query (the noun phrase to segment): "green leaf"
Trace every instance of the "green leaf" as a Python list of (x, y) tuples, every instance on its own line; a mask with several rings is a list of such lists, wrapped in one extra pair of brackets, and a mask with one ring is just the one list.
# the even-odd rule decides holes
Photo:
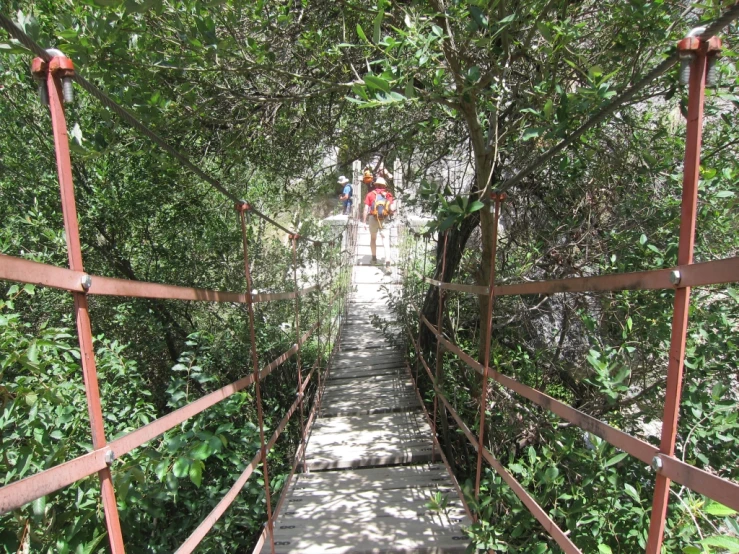
[(738, 513), (736, 511), (724, 505), (717, 502), (713, 502), (703, 509), (707, 514), (718, 516), (732, 516)]
[(602, 67), (598, 65), (594, 65), (588, 70), (588, 74), (591, 78), (592, 79), (596, 79), (601, 76), (603, 75), (603, 71)]
[(32, 507), (33, 515), (38, 518), (43, 517), (45, 513), (46, 503), (46, 495), (36, 499), (32, 503)]
[(625, 492), (633, 499), (638, 503), (641, 503), (641, 499), (636, 489), (631, 485), (625, 482), (624, 486)]
[(381, 26), (384, 15), (384, 10), (381, 9), (376, 16), (373, 21), (373, 39), (375, 43), (379, 43), (381, 36)]
[(209, 443), (205, 442), (201, 443), (189, 453), (191, 457), (196, 460), (205, 460), (211, 455), (213, 451)]
[(357, 33), (360, 39), (365, 41), (368, 42), (367, 38), (363, 30), (359, 24), (358, 23), (356, 27)]
[(609, 467), (616, 464), (628, 456), (628, 453), (624, 452), (623, 452), (616, 455), (611, 458), (605, 463), (603, 467)]
[(553, 111), (553, 102), (550, 98), (545, 104), (543, 108), (543, 111), (547, 119), (550, 119), (552, 115)]
[(647, 241), (648, 240), (646, 235), (644, 234), (643, 233), (640, 237), (639, 242), (641, 245), (645, 245)]
[(411, 79), (410, 77), (406, 83), (405, 90), (405, 94), (406, 98), (414, 98), (415, 96), (415, 90), (412, 77)]
[(703, 549), (693, 546), (688, 546), (682, 549), (683, 554), (701, 554), (703, 551)]
[(469, 11), (470, 9), (470, 15), (475, 23), (480, 27), (486, 28), (488, 24), (488, 19), (484, 14), (481, 9), (476, 6), (470, 6)]
[(608, 546), (604, 544), (599, 544), (598, 547), (598, 551), (602, 554), (612, 554), (612, 549)]
[(546, 471), (544, 475), (544, 478), (547, 483), (552, 483), (556, 478), (559, 474), (559, 469), (555, 467), (551, 467), (546, 470)]
[(29, 346), (26, 352), (26, 357), (28, 361), (32, 364), (37, 365), (39, 361), (38, 358), (38, 346), (35, 340)]
[(723, 190), (725, 191), (719, 191), (714, 195), (718, 198), (730, 198), (735, 196), (734, 192), (733, 191), (729, 191)]
[(57, 440), (60, 440), (64, 438), (64, 435), (61, 430), (56, 429), (50, 433), (50, 437)]
[(202, 461), (196, 461), (191, 464), (189, 471), (189, 477), (192, 482), (199, 488), (201, 484), (202, 480), (202, 472), (204, 468), (204, 465)]
[(175, 477), (180, 478), (184, 477), (188, 472), (191, 463), (189, 459), (183, 457), (179, 457), (175, 462), (173, 466), (173, 473)]
[(484, 208), (485, 204), (483, 202), (479, 201), (474, 201), (469, 205), (468, 209), (468, 213), (473, 213), (483, 208)]
[(364, 75), (364, 80), (367, 85), (371, 88), (379, 90), (388, 93), (390, 92), (390, 87), (388, 82), (382, 78), (371, 75)]
[(739, 553), (739, 539), (727, 536), (711, 536), (700, 541), (700, 544), (707, 546), (714, 546), (728, 550), (730, 554), (734, 554)]
[(15, 54), (27, 54), (29, 51), (19, 43), (14, 43), (10, 44), (6, 43), (0, 43), (0, 52), (4, 53)]
[(537, 23), (537, 28), (539, 32), (542, 36), (547, 42), (551, 42), (552, 41), (552, 37), (551, 32), (549, 28), (546, 23), (542, 22), (538, 22), (540, 23)]
[(533, 138), (540, 136), (546, 129), (539, 127), (531, 127), (524, 130), (522, 137), (522, 141), (527, 141)]
[(155, 473), (159, 481), (162, 482), (166, 475), (169, 468), (168, 461), (165, 460), (156, 465)]

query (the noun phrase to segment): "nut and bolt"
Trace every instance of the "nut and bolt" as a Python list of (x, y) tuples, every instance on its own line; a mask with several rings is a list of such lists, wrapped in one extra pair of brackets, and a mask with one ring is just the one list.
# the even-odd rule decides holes
[(663, 462), (660, 456), (654, 456), (654, 457), (651, 464), (652, 469), (656, 472), (659, 472), (663, 467)]
[(54, 49), (49, 49), (46, 51), (52, 58), (48, 63), (39, 57), (34, 59), (32, 63), (32, 73), (34, 78), (38, 83), (38, 91), (41, 102), (45, 105), (49, 105), (49, 94), (46, 77), (48, 72), (61, 79), (63, 98), (65, 103), (72, 103), (74, 98), (73, 86), (74, 66), (71, 60), (64, 55), (60, 50)]
[(719, 57), (718, 53), (713, 55), (709, 55), (707, 59), (706, 86), (712, 88), (716, 88), (718, 81), (718, 66), (717, 62)]
[(113, 450), (109, 449), (105, 451), (104, 462), (105, 460), (106, 465), (110, 466), (114, 463), (115, 459), (115, 454)]
[(680, 271), (676, 270), (672, 270), (670, 273), (669, 278), (670, 282), (674, 285), (678, 285), (680, 283), (681, 279), (681, 275)]
[(690, 76), (691, 66), (696, 57), (695, 53), (690, 51), (679, 52), (680, 69), (679, 70), (679, 84), (683, 86), (687, 86), (689, 82)]
[(65, 103), (73, 103), (74, 99), (74, 92), (72, 82), (72, 78), (68, 76), (62, 78), (63, 96)]
[(82, 276), (80, 280), (80, 283), (83, 289), (83, 290), (87, 292), (91, 287), (92, 283), (92, 279), (91, 276), (86, 274), (86, 275)]

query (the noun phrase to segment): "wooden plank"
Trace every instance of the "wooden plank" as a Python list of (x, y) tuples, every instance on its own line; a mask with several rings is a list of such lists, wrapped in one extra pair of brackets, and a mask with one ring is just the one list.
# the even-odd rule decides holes
[(339, 372), (346, 369), (357, 370), (389, 369), (400, 368), (404, 367), (404, 362), (401, 358), (394, 356), (390, 356), (386, 357), (379, 357), (373, 360), (363, 361), (365, 360), (356, 361), (350, 360), (345, 363), (337, 364), (332, 366), (332, 372)]
[(352, 470), (298, 474), (290, 489), (297, 490), (313, 491), (319, 494), (336, 490), (340, 490), (346, 493), (363, 490), (390, 489), (400, 489), (415, 486), (431, 487), (437, 485), (447, 487), (451, 485), (452, 481), (444, 465), (438, 463), (409, 466), (399, 466)]
[(418, 412), (402, 412), (396, 413), (327, 418), (318, 420), (314, 426), (310, 439), (310, 448), (307, 455), (307, 466), (312, 469), (324, 469), (358, 467), (373, 465), (386, 465), (424, 462), (430, 459), (433, 446), (430, 436), (431, 431), (422, 414)]

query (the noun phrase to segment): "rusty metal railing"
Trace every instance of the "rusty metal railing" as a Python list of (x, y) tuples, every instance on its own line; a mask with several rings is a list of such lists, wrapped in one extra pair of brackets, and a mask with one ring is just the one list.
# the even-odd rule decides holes
[[(64, 110), (62, 80), (74, 70), (69, 58), (44, 53), (44, 57), (33, 59), (34, 77), (47, 88), (69, 261), (69, 269), (0, 254), (0, 279), (56, 288), (72, 292), (93, 445), (91, 452), (0, 488), (0, 513), (8, 512), (96, 473), (99, 477), (110, 547), (113, 554), (123, 554), (125, 550), (112, 478), (112, 466), (115, 461), (140, 446), (247, 387), (254, 384), (260, 435), (260, 449), (227, 493), (177, 550), (179, 554), (192, 552), (235, 499), (258, 465), (262, 463), (267, 509), (267, 522), (259, 548), (266, 537), (272, 537), (272, 522), (279, 509), (272, 513), (267, 456), (297, 410), (301, 415), (301, 439), (290, 479), (305, 450), (305, 438), (319, 406), (325, 380), (321, 375), (327, 371), (320, 348), (321, 336), (325, 338), (331, 356), (336, 346), (344, 311), (356, 230), (350, 226), (345, 229), (337, 267), (332, 254), (327, 255), (328, 269), (320, 265), (322, 242), (291, 232), (294, 292), (253, 294), (245, 215), (250, 212), (283, 230), (290, 231), (239, 199), (235, 205), (242, 233), (246, 292), (220, 291), (112, 278), (92, 275), (84, 271), (72, 175), (72, 169)], [(111, 442), (105, 436), (87, 297), (95, 295), (246, 304), (248, 308), (252, 370), (249, 374)], [(294, 345), (262, 368), (256, 346), (253, 303), (291, 300), (295, 302), (296, 333)], [(281, 365), (294, 356), (298, 359), (296, 398), (269, 439), (265, 439), (260, 383)], [(318, 254), (316, 285), (299, 289), (297, 275), (297, 245), (298, 241), (310, 242)], [(319, 295), (318, 307), (329, 294), (328, 308), (302, 334), (300, 327), (300, 300), (313, 292)], [(319, 340), (319, 354), (310, 371), (304, 376), (301, 364), (301, 348), (314, 334)], [(319, 377), (307, 426), (303, 417), (306, 391), (315, 374)], [(337, 245), (337, 239), (332, 239), (328, 244), (334, 249)], [(320, 281), (322, 270), (328, 279)], [(3, 27), (8, 20), (2, 15)]]
[[(670, 269), (495, 286), (495, 256), (500, 208), (506, 193), (493, 193), (489, 199), (493, 215), (490, 282), (487, 287), (450, 283), (420, 275), (423, 282), (439, 289), (438, 313), (436, 326), (414, 306), (418, 315), (419, 328), (416, 334), (409, 326), (406, 330), (416, 357), (425, 371), (434, 391), (432, 428), (435, 428), (438, 401), (442, 403), (478, 454), (474, 494), (479, 498), (481, 467), (483, 459), (497, 472), (555, 541), (568, 554), (582, 553), (569, 537), (484, 445), (487, 387), (490, 379), (580, 428), (596, 435), (654, 469), (657, 474), (646, 550), (646, 554), (658, 554), (662, 547), (670, 485), (673, 481), (735, 510), (739, 510), (739, 484), (712, 474), (682, 461), (674, 455), (687, 334), (688, 310), (691, 287), (739, 282), (739, 257), (694, 264), (693, 257), (704, 96), (707, 59), (720, 49), (720, 40), (711, 36), (703, 38), (691, 37), (680, 42), (678, 49), (694, 52), (690, 75), (688, 117), (677, 267)], [(489, 367), (493, 309), (496, 296), (596, 291), (649, 290), (672, 289), (675, 293), (661, 443), (658, 448), (497, 371)], [(446, 337), (441, 328), (444, 292), (449, 290), (482, 296), (487, 302), (486, 333), (481, 362), (474, 359)], [(440, 367), (444, 351), (452, 353), (482, 377), (478, 436), (474, 434), (445, 396), (439, 384)], [(429, 366), (420, 345), (421, 327), (426, 327), (436, 340), (436, 374)], [(444, 270), (446, 251), (446, 236), (439, 236), (442, 258), (437, 265)], [(418, 388), (418, 368), (413, 378)], [(729, 10), (736, 17), (737, 8)]]

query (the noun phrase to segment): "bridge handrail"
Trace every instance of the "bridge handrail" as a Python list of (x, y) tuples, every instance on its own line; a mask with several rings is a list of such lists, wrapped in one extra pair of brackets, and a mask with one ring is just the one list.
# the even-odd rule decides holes
[[(613, 292), (625, 290), (650, 290), (673, 289), (732, 283), (739, 280), (739, 256), (722, 259), (676, 266), (672, 268), (602, 275), (495, 285), (494, 296), (527, 295), (545, 295), (569, 292)], [(460, 284), (442, 281), (422, 276), (424, 281), (443, 290), (451, 290), (478, 295), (489, 295), (488, 287)], [(673, 282), (675, 275), (679, 275), (679, 282)]]
[[(600, 437), (612, 445), (652, 467), (656, 475), (646, 550), (647, 554), (658, 554), (662, 548), (670, 487), (672, 481), (735, 510), (739, 510), (739, 484), (684, 462), (674, 455), (680, 404), (691, 287), (739, 282), (739, 256), (694, 264), (693, 259), (706, 67), (706, 54), (714, 32), (739, 16), (739, 1), (710, 26), (699, 41), (704, 51), (698, 54), (691, 66), (681, 212), (677, 267), (646, 271), (509, 284), (495, 284), (497, 234), (501, 203), (506, 195), (505, 190), (546, 161), (552, 152), (565, 146), (565, 140), (524, 170), (501, 185), (503, 189), (490, 193), (489, 204), (492, 215), (492, 247), (489, 252), (490, 270), (488, 288), (445, 282), (448, 230), (445, 235), (442, 252), (437, 248), (437, 274), (443, 279), (434, 279), (413, 270), (404, 274), (415, 274), (424, 282), (438, 288), (438, 323), (434, 326), (418, 308), (418, 337), (414, 336), (410, 326), (406, 328), (418, 363), (422, 365), (430, 380), (434, 393), (432, 428), (436, 432), (437, 407), (440, 400), (478, 452), (475, 491), (476, 500), (480, 494), (481, 464), (483, 459), (494, 468), (566, 553), (581, 553), (575, 545), (492, 454), (483, 446), (489, 378), (582, 429)], [(675, 290), (661, 442), (659, 448), (626, 433), (491, 368), (492, 311), (496, 296), (539, 294), (544, 295), (568, 292), (612, 292), (624, 290), (656, 290)], [(444, 294), (447, 289), (486, 297), (483, 340), (482, 363), (475, 360), (441, 333), (443, 320)], [(475, 438), (438, 386), (444, 355), (442, 347), (454, 354), (483, 377), (479, 406), (479, 438)], [(436, 378), (425, 359), (420, 342), (423, 325), (436, 339)], [(428, 248), (424, 248), (423, 268), (425, 272)], [(596, 115), (595, 119), (605, 117), (607, 110)], [(417, 388), (419, 383), (417, 369), (414, 381)]]
[[(92, 435), (93, 451), (0, 488), (0, 513), (14, 509), (95, 473), (99, 476), (109, 542), (112, 554), (123, 554), (125, 550), (110, 467), (115, 460), (250, 385), (255, 385), (260, 436), (260, 450), (224, 497), (183, 544), (177, 552), (191, 552), (233, 501), (258, 464), (262, 462), (267, 511), (267, 531), (271, 537), (273, 516), (270, 509), (271, 488), (268, 477), (267, 455), (299, 406), (301, 417), (302, 439), (293, 467), (296, 467), (305, 443), (303, 412), (306, 391), (317, 369), (318, 385), (314, 391), (310, 424), (320, 403), (322, 354), (321, 343), (321, 325), (328, 318), (329, 355), (333, 354), (343, 319), (334, 315), (337, 299), (339, 315), (345, 310), (350, 258), (357, 230), (347, 225), (340, 234), (345, 234), (343, 247), (330, 253), (325, 276), (318, 257), (316, 285), (299, 289), (297, 274), (297, 242), (312, 242), (320, 255), (321, 241), (298, 235), (231, 193), (218, 181), (201, 170), (128, 112), (75, 72), (74, 77), (79, 84), (224, 195), (234, 201), (241, 227), (247, 292), (231, 292), (97, 276), (84, 272), (65, 116), (62, 101), (61, 75), (52, 69), (56, 63), (72, 66), (69, 61), (50, 56), (0, 12), (0, 25), (42, 59), (34, 61), (34, 77), (46, 82), (56, 156), (70, 269), (0, 254), (0, 278), (70, 291), (75, 301), (77, 331)], [(248, 308), (252, 367), (247, 369), (249, 374), (111, 442), (106, 442), (87, 299), (88, 295), (116, 296), (245, 304)], [(245, 213), (252, 213), (288, 233), (292, 244), (293, 291), (252, 294)], [(266, 366), (260, 368), (254, 331), (253, 303), (287, 300), (295, 300), (295, 344)], [(296, 399), (268, 441), (264, 437), (260, 384), (269, 374), (292, 356), (297, 356), (298, 378)], [(322, 297), (325, 291), (334, 291), (325, 314), (321, 312), (322, 302), (318, 301), (316, 321), (305, 334), (300, 332), (300, 298), (317, 290)], [(318, 355), (309, 374), (303, 379), (301, 364), (301, 346), (317, 331)], [(327, 243), (336, 246), (337, 235)]]
[[(0, 253), (0, 279), (37, 285), (75, 292), (84, 292), (89, 295), (175, 300), (236, 303), (245, 304), (249, 302), (248, 293), (223, 291), (100, 276), (16, 257)], [(290, 299), (306, 295), (319, 289), (318, 284), (295, 291), (251, 294), (251, 302), (256, 303)], [(90, 286), (86, 289), (83, 285), (83, 280), (89, 278)]]

